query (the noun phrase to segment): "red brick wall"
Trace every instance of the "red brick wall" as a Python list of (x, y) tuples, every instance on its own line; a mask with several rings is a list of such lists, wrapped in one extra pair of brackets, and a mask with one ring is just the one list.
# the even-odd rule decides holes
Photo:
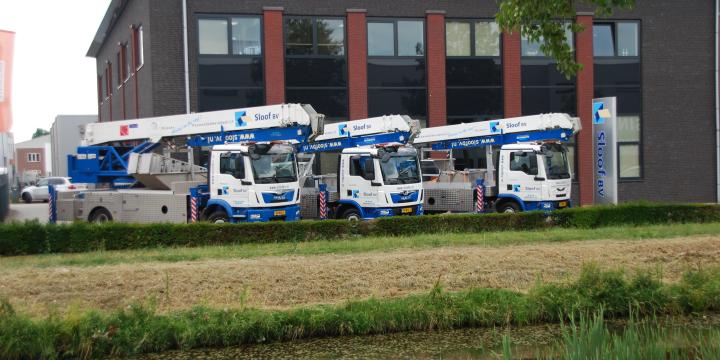
[(427, 40), (426, 49), (427, 73), (428, 101), (428, 112), (427, 127), (447, 125), (446, 102), (446, 75), (445, 22), (445, 13), (441, 11), (427, 11), (426, 16), (426, 36)]
[(503, 33), (502, 38), (502, 54), (504, 93), (504, 117), (506, 118), (522, 116), (522, 108), (521, 69), (521, 40), (519, 32), (512, 33)]
[(578, 166), (577, 173), (580, 191), (580, 205), (589, 205), (593, 203), (594, 191), (593, 182), (592, 115), (592, 101), (594, 93), (593, 64), (593, 19), (592, 14), (577, 14), (576, 22), (585, 26), (585, 30), (577, 34), (575, 43), (576, 51), (576, 60), (583, 65), (583, 69), (577, 75), (577, 111), (582, 123), (583, 129), (577, 136), (577, 162)]
[[(20, 176), (24, 171), (31, 170), (35, 170), (40, 171), (41, 176), (45, 176), (44, 167), (45, 162), (44, 155), (44, 148), (28, 148), (26, 149), (16, 149), (16, 156), (17, 172)], [(28, 153), (38, 153), (40, 157), (39, 158), (40, 162), (28, 162)]]
[(285, 102), (284, 55), (283, 24), (283, 9), (280, 7), (263, 7), (264, 40), (263, 51), (264, 55), (265, 89), (266, 105), (279, 104)]
[(368, 88), (367, 77), (367, 34), (366, 11), (359, 9), (347, 9), (347, 46), (348, 52), (347, 56), (348, 62), (349, 120), (368, 118), (368, 97), (367, 92)]

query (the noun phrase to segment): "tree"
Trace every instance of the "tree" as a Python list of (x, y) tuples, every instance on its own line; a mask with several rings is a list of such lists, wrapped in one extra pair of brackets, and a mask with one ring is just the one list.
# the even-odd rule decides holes
[(33, 139), (50, 134), (50, 132), (46, 130), (39, 128), (38, 127), (32, 136)]
[(574, 33), (584, 31), (584, 26), (573, 23), (578, 7), (594, 9), (595, 15), (600, 17), (611, 15), (614, 9), (630, 9), (635, 5), (635, 0), (501, 0), (496, 20), (505, 33), (520, 29), (522, 35), (531, 41), (540, 43), (540, 49), (543, 53), (557, 61), (557, 69), (568, 78), (574, 76), (583, 66), (575, 61), (573, 50), (567, 40), (567, 31), (570, 30)]

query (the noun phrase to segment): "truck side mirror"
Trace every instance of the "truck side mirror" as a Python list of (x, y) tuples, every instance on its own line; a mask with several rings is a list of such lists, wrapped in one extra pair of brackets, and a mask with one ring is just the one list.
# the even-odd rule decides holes
[(364, 161), (364, 174), (363, 178), (367, 180), (375, 180), (375, 175), (374, 162), (372, 158), (366, 158)]

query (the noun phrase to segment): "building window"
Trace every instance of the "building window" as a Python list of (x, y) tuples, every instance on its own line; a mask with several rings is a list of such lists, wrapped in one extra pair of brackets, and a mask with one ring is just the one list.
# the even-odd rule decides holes
[(264, 104), (264, 85), (261, 32), (261, 20), (260, 16), (228, 15), (203, 15), (197, 19), (198, 31), (198, 60), (199, 64), (198, 79), (198, 111), (210, 111), (244, 107), (259, 106)]
[(132, 71), (132, 68), (130, 60), (128, 57), (128, 50), (127, 52), (128, 45), (129, 44), (125, 43), (121, 45), (121, 55), (124, 72), (124, 74), (123, 78), (125, 82), (128, 80)]
[(116, 78), (117, 84), (116, 84), (118, 88), (121, 87), (122, 83), (124, 77), (123, 76), (124, 65), (122, 62), (122, 56), (120, 51), (118, 51), (116, 58), (116, 65), (117, 63), (116, 70)]
[(446, 56), (451, 57), (457, 56), (464, 57), (468, 56), (489, 57), (500, 57), (500, 31), (498, 26), (495, 22), (487, 21), (473, 21), (453, 20), (446, 23)]
[(104, 88), (103, 79), (102, 75), (98, 75), (97, 78), (97, 87), (98, 99), (98, 103), (101, 104), (104, 100), (105, 96), (104, 95)]
[(134, 43), (133, 55), (136, 66), (135, 70), (139, 70), (143, 66), (144, 62), (144, 41), (143, 26), (141, 25), (134, 28), (133, 31), (133, 35), (135, 40)]
[(404, 56), (417, 57), (424, 56), (425, 49), (424, 44), (424, 22), (421, 20), (373, 20), (368, 22), (368, 56)]
[[(497, 24), (490, 20), (460, 19), (454, 19), (446, 21), (446, 52), (447, 120), (448, 124), (467, 123), (502, 118), (504, 112), (502, 70), (502, 60), (500, 56), (500, 32)], [(467, 168), (483, 168), (486, 163), (486, 152), (484, 148), (453, 150), (456, 170), (463, 170)]]
[(643, 178), (642, 153), (642, 103), (641, 64), (639, 40), (639, 29), (640, 23), (636, 21), (621, 21), (617, 22), (598, 22), (593, 25), (594, 55), (594, 77), (595, 81), (594, 94), (595, 98), (610, 97), (617, 97), (618, 131), (618, 172), (620, 180), (635, 180)]
[(198, 24), (199, 34), (199, 51), (201, 55), (225, 55), (229, 53), (228, 32), (228, 23), (226, 19), (200, 19)]
[[(541, 49), (542, 37), (539, 42), (532, 41), (525, 36), (522, 36), (521, 41), (521, 52), (522, 56), (527, 57), (547, 57)], [(574, 34), (571, 29), (569, 23), (565, 29), (566, 40), (571, 49), (574, 49)]]
[(27, 156), (27, 161), (30, 163), (35, 163), (40, 162), (40, 153), (28, 153)]
[(113, 83), (112, 70), (112, 63), (108, 62), (107, 61), (106, 78), (106, 98), (108, 98), (112, 96), (113, 91), (112, 87)]
[(343, 56), (345, 51), (344, 42), (345, 35), (344, 28), (344, 19), (338, 19), (314, 18), (304, 17), (286, 18), (285, 36), (286, 40), (286, 55), (290, 56), (299, 55), (314, 55)]
[(285, 17), (285, 65), (286, 101), (290, 102), (311, 104), (319, 112), (325, 114), (328, 120), (344, 120), (348, 118), (347, 63), (345, 55), (345, 20), (341, 18), (297, 17)]
[(424, 20), (398, 19), (374, 19), (368, 21), (368, 112), (370, 116), (378, 116), (386, 114), (406, 114), (422, 121), (426, 120), (427, 112), (427, 96), (426, 63), (424, 55)]
[(593, 25), (594, 57), (634, 57), (639, 56), (638, 48), (639, 39), (638, 22), (618, 22), (616, 23), (599, 23)]
[(257, 17), (233, 17), (231, 20), (231, 29), (232, 51), (233, 55), (261, 55), (262, 51), (261, 42), (261, 30), (260, 19)]

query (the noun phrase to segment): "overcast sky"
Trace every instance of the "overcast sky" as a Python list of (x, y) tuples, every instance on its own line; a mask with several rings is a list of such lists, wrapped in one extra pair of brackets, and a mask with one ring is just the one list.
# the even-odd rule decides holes
[(12, 92), (13, 90), (13, 131), (16, 143), (30, 139), (36, 128), (50, 129), (56, 115), (63, 114), (97, 114), (97, 85), (95, 60), (85, 56), (92, 40), (111, 0), (72, 0), (68, 1), (48, 0), (0, 0), (0, 29), (16, 32)]

